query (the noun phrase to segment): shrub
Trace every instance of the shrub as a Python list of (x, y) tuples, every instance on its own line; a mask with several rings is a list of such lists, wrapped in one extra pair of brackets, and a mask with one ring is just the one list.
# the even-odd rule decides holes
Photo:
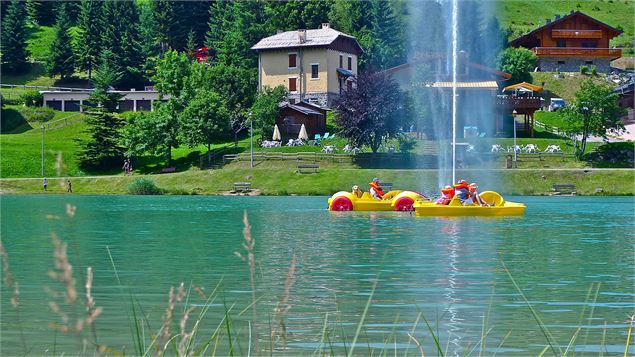
[(159, 195), (163, 193), (163, 190), (156, 186), (153, 180), (146, 178), (138, 178), (132, 183), (128, 186), (128, 193), (135, 195)]
[(591, 74), (593, 75), (597, 75), (597, 67), (594, 65), (592, 65), (591, 68)]
[(43, 97), (41, 93), (36, 90), (27, 90), (20, 95), (19, 100), (20, 103), (26, 106), (31, 107), (41, 106), (43, 102)]
[(580, 66), (580, 73), (583, 74), (588, 74), (589, 70), (588, 66), (584, 65)]
[(46, 107), (25, 107), (19, 109), (20, 113), (25, 117), (28, 122), (45, 122), (53, 119), (55, 115), (55, 111), (53, 109)]
[(409, 153), (414, 149), (417, 144), (417, 140), (412, 137), (407, 135), (408, 134), (405, 134), (398, 136), (399, 147), (399, 151), (404, 154)]

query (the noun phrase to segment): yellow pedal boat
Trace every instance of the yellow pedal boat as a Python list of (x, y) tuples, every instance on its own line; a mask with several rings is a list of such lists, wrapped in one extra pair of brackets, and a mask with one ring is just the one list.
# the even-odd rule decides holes
[(392, 190), (383, 195), (383, 200), (373, 199), (369, 192), (364, 192), (361, 197), (357, 197), (350, 192), (342, 191), (335, 193), (328, 201), (329, 210), (334, 211), (414, 211), (413, 204), (424, 199), (418, 193), (411, 191)]
[(501, 195), (493, 191), (485, 191), (479, 194), (483, 200), (494, 206), (481, 206), (477, 204), (463, 206), (455, 195), (448, 205), (441, 205), (421, 200), (416, 201), (413, 206), (417, 216), (518, 216), (523, 215), (526, 208), (525, 204), (505, 201)]

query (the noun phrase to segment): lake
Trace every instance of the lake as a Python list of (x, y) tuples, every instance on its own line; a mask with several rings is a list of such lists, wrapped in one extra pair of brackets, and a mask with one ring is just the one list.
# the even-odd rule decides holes
[[(419, 217), (405, 213), (377, 212), (327, 212), (326, 197), (254, 197), (25, 195), (1, 197), (1, 232), (14, 280), (19, 283), (19, 310), (10, 304), (12, 291), (2, 284), (1, 355), (29, 354), (38, 355), (94, 353), (93, 341), (118, 353), (135, 354), (135, 340), (148, 344), (159, 333), (168, 305), (170, 288), (183, 282), (188, 296), (175, 306), (171, 333), (177, 333), (185, 308), (194, 307), (187, 322), (187, 332), (205, 308), (194, 343), (197, 347), (210, 340), (206, 353), (247, 355), (257, 335), (260, 351), (274, 350), (274, 354), (349, 353), (355, 339), (354, 355), (382, 354), (419, 355), (418, 342), (427, 355), (436, 355), (439, 348), (447, 355), (534, 355), (566, 350), (569, 343), (574, 351), (624, 353), (629, 327), (629, 316), (635, 314), (634, 205), (633, 197), (508, 197), (529, 206), (524, 217), (488, 218), (464, 217), (455, 218)], [(95, 271), (92, 292), (96, 306), (104, 309), (91, 328), (81, 330), (85, 342), (74, 333), (56, 332), (50, 324), (63, 322), (48, 304), (56, 301), (71, 322), (85, 315), (83, 288), (87, 265)], [(68, 307), (58, 293), (65, 291), (64, 285), (48, 276), (54, 265), (52, 233), (68, 244), (67, 252), (80, 299)], [(256, 324), (253, 324), (249, 264), (234, 253), (245, 255), (242, 213), (248, 213), (255, 245)], [(289, 291), (285, 295), (285, 284), (294, 255), (296, 262)], [(73, 218), (66, 214), (66, 203), (77, 207)], [(273, 312), (282, 299), (283, 312)], [(140, 338), (135, 338), (135, 317)], [(199, 286), (207, 298), (198, 296)]]

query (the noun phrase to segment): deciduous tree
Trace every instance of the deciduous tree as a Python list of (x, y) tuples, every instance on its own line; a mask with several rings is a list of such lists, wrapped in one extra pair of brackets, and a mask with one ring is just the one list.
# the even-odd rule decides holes
[(171, 149), (179, 146), (180, 142), (179, 137), (179, 126), (178, 119), (174, 114), (173, 102), (155, 104), (155, 110), (149, 113), (137, 112), (129, 116), (123, 131), (123, 144), (126, 149), (126, 155), (139, 155), (148, 154), (161, 156), (165, 158), (168, 166), (172, 164), (172, 160)]
[(368, 145), (375, 154), (379, 148), (389, 137), (397, 134), (403, 126), (408, 115), (405, 95), (394, 81), (386, 73), (380, 73), (359, 74), (356, 87), (346, 90), (340, 98), (335, 102), (335, 121), (339, 128), (340, 135), (345, 136), (354, 146)]
[(287, 95), (286, 89), (282, 86), (278, 86), (273, 89), (269, 87), (264, 87), (262, 91), (258, 92), (254, 103), (250, 108), (248, 120), (251, 120), (260, 128), (262, 137), (272, 132), (275, 121), (279, 113), (279, 103), (285, 99)]
[(580, 159), (585, 154), (587, 138), (591, 135), (607, 138), (607, 132), (612, 129), (615, 130), (623, 130), (624, 126), (620, 120), (620, 116), (624, 114), (625, 110), (618, 105), (618, 94), (613, 92), (613, 88), (607, 83), (598, 84), (594, 83), (592, 79), (587, 79), (582, 84), (578, 92), (576, 92), (574, 101), (570, 106), (559, 111), (563, 120), (569, 124), (566, 130), (575, 135), (581, 135), (580, 148), (576, 154)]
[(536, 67), (537, 57), (533, 52), (527, 49), (521, 48), (506, 48), (499, 56), (497, 62), (498, 69), (511, 74), (512, 78), (508, 82), (509, 85), (523, 82), (531, 82), (532, 78), (530, 72)]
[(208, 160), (211, 160), (211, 146), (214, 141), (224, 137), (228, 137), (230, 122), (229, 124), (230, 117), (229, 113), (225, 106), (221, 96), (214, 92), (206, 90), (200, 90), (188, 104), (180, 116), (181, 131), (184, 139), (184, 143), (191, 147), (203, 144), (207, 145), (208, 155)]

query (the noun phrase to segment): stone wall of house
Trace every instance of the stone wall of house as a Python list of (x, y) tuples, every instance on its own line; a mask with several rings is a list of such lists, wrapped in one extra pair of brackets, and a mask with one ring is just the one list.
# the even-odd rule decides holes
[(558, 70), (562, 72), (579, 72), (581, 66), (587, 66), (590, 72), (592, 66), (596, 65), (597, 72), (602, 73), (606, 73), (610, 72), (610, 59), (604, 58), (539, 58), (537, 65), (542, 72), (555, 72)]
[[(331, 108), (333, 105), (335, 99), (339, 97), (339, 95), (335, 93), (325, 92), (315, 92), (313, 93), (305, 93), (303, 100), (310, 103), (318, 105), (325, 108)], [(293, 104), (294, 103), (298, 103), (300, 100), (300, 95), (297, 93), (290, 93), (288, 96), (289, 101)]]

